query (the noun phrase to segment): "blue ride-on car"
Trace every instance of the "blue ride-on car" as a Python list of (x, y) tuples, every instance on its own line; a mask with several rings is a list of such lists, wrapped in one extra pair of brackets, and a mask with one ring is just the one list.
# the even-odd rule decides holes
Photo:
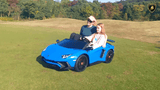
[[(111, 62), (114, 55), (114, 46), (109, 43), (106, 43), (106, 47), (105, 48), (101, 47), (94, 49), (93, 49), (90, 47), (88, 47), (89, 42), (85, 41), (69, 39), (65, 39), (61, 41), (57, 40), (56, 42), (58, 43), (52, 44), (50, 45), (43, 50), (41, 54), (42, 58), (43, 61), (49, 64), (55, 65), (59, 67), (61, 69), (73, 69), (77, 71), (78, 72), (80, 72), (86, 69), (87, 66), (91, 65), (91, 64), (99, 61), (102, 62), (109, 63)], [(106, 40), (110, 42), (114, 42), (116, 41), (110, 40)]]

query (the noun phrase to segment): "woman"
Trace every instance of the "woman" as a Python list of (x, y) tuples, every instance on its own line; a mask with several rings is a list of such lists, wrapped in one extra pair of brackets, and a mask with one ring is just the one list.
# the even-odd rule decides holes
[(90, 36), (86, 36), (85, 38), (89, 40), (91, 42), (93, 42), (88, 45), (90, 46), (94, 47), (92, 48), (95, 49), (102, 46), (104, 48), (105, 48), (107, 39), (107, 35), (105, 33), (104, 24), (100, 23), (97, 25), (97, 33), (95, 33)]
[(96, 20), (94, 16), (90, 16), (89, 18), (88, 16), (87, 25), (82, 26), (81, 28), (80, 35), (82, 35), (82, 37), (87, 36), (89, 36), (93, 34), (94, 33), (96, 33), (96, 26), (93, 25), (96, 25)]
[(80, 35), (75, 33), (73, 33), (70, 35), (70, 39), (81, 40), (83, 40), (81, 39), (85, 36), (89, 36), (93, 34), (94, 33), (96, 33), (96, 26), (93, 25), (96, 25), (96, 18), (94, 16), (90, 16), (89, 18), (88, 16), (87, 25), (83, 25), (81, 28)]

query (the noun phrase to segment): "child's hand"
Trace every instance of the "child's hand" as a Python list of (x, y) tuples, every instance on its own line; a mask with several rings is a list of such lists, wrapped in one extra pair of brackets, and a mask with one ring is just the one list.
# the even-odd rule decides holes
[(90, 43), (89, 46), (93, 46), (93, 43)]

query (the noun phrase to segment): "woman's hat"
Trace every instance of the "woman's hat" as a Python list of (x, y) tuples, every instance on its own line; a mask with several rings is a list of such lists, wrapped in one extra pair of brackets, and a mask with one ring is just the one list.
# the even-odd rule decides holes
[(87, 17), (92, 21), (96, 21), (95, 17), (93, 16), (89, 16), (91, 17)]

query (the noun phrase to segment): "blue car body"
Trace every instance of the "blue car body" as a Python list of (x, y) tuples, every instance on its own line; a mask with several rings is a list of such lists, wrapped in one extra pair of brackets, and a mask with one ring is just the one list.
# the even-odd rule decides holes
[[(111, 50), (114, 52), (114, 46), (108, 43), (106, 43), (106, 47), (105, 48), (101, 47), (97, 48), (92, 50), (93, 49), (86, 49), (88, 48), (84, 49), (84, 48), (86, 44), (87, 43), (83, 41), (79, 41), (70, 39), (65, 39), (63, 40), (58, 43), (52, 44), (50, 45), (42, 51), (41, 56), (42, 56), (42, 60), (49, 64), (55, 65), (59, 67), (60, 68), (74, 69), (75, 64), (77, 59), (82, 55), (86, 55), (89, 61), (88, 62), (89, 65), (95, 62), (100, 61), (104, 61), (106, 60), (106, 56), (108, 51)], [(100, 57), (102, 52), (102, 48), (103, 49), (105, 50), (104, 55), (102, 58)]]

